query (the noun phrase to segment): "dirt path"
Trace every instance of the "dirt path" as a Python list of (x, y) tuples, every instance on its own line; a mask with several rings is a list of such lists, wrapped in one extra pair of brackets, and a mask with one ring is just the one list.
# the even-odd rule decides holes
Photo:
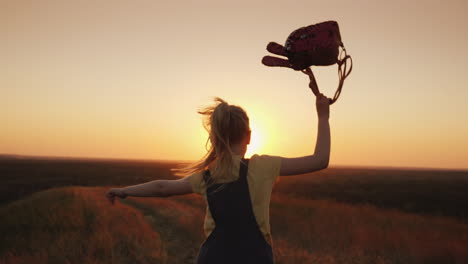
[[(163, 263), (173, 264), (174, 263), (195, 263), (200, 243), (200, 236), (195, 234), (192, 232), (187, 232), (187, 227), (183, 227), (175, 217), (163, 212), (160, 207), (155, 206), (131, 199), (126, 199), (121, 201), (127, 205), (131, 206), (141, 211), (154, 228), (161, 236), (163, 251), (166, 253), (163, 259)], [(166, 207), (165, 210), (170, 209)]]

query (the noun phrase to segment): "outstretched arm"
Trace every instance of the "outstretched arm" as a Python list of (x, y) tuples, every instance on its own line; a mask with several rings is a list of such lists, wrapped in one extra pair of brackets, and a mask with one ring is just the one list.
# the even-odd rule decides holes
[[(280, 175), (284, 176), (302, 174), (324, 169), (328, 167), (330, 156), (330, 144), (331, 146), (329, 119), (329, 98), (325, 97), (323, 94), (319, 93), (316, 98), (316, 106), (318, 117), (318, 130), (314, 154), (308, 156), (293, 158), (282, 158), (280, 173)], [(312, 90), (317, 86), (313, 75), (309, 75), (311, 81), (309, 86)], [(310, 68), (307, 72), (311, 73)]]
[(184, 178), (176, 180), (156, 180), (136, 185), (129, 186), (121, 188), (115, 188), (111, 189), (107, 192), (106, 196), (113, 205), (116, 196), (123, 199), (128, 196), (141, 197), (166, 197), (176, 195), (188, 194), (193, 192), (191, 185), (187, 178)]

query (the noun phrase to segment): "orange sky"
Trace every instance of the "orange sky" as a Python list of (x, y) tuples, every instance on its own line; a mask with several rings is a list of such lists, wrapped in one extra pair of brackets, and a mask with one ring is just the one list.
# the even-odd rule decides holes
[[(197, 108), (210, 104), (214, 95), (245, 108), (251, 119), (254, 144), (247, 154), (257, 153), (291, 157), (312, 154), (315, 146), (317, 127), (314, 96), (309, 89), (307, 76), (291, 70), (265, 67), (260, 62), (269, 41), (284, 42), (289, 33), (299, 27), (328, 20), (338, 21), (344, 43), (354, 62), (353, 72), (346, 81), (340, 98), (331, 108), (330, 120), (332, 140), (331, 165), (427, 167), (440, 168), (468, 168), (468, 88), (465, 70), (468, 59), (468, 5), (466, 1), (233, 1), (131, 1), (5, 0), (0, 2), (0, 153), (35, 155), (124, 158), (196, 160), (204, 154), (206, 137)], [(321, 90), (331, 98), (337, 86), (336, 66), (313, 68)]]

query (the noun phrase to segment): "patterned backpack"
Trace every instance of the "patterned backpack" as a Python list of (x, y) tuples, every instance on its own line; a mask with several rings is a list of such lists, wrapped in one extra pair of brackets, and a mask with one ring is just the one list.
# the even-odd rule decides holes
[[(342, 41), (337, 21), (327, 21), (324, 22), (300, 28), (292, 32), (287, 39), (284, 46), (274, 42), (270, 42), (267, 46), (267, 50), (274, 54), (287, 57), (288, 60), (271, 56), (263, 56), (262, 63), (267, 66), (287, 67), (296, 70), (300, 70), (309, 75), (312, 81), (316, 82), (313, 74), (308, 68), (311, 66), (326, 66), (338, 63), (339, 84), (333, 99), (330, 102), (330, 104), (334, 103), (339, 97), (345, 79), (351, 73), (352, 67), (352, 58), (347, 54)], [(311, 85), (312, 90), (316, 96), (320, 93), (316, 85)], [(349, 70), (347, 70), (347, 62), (348, 58), (351, 62)], [(343, 48), (339, 53), (339, 47)]]

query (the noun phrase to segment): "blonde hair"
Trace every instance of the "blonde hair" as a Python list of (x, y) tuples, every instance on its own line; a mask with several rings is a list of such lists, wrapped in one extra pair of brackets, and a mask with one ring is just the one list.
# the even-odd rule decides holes
[(175, 171), (177, 176), (187, 176), (197, 172), (203, 171), (208, 168), (211, 164), (215, 165), (213, 171), (210, 171), (213, 181), (207, 185), (214, 183), (214, 179), (231, 172), (233, 164), (233, 154), (231, 146), (238, 143), (246, 137), (250, 132), (249, 119), (246, 113), (241, 107), (234, 105), (230, 105), (225, 101), (218, 97), (214, 97), (215, 104), (204, 108), (197, 112), (203, 115), (204, 119), (203, 124), (209, 135), (205, 145), (208, 151), (201, 160), (186, 167), (174, 169), (170, 171)]

